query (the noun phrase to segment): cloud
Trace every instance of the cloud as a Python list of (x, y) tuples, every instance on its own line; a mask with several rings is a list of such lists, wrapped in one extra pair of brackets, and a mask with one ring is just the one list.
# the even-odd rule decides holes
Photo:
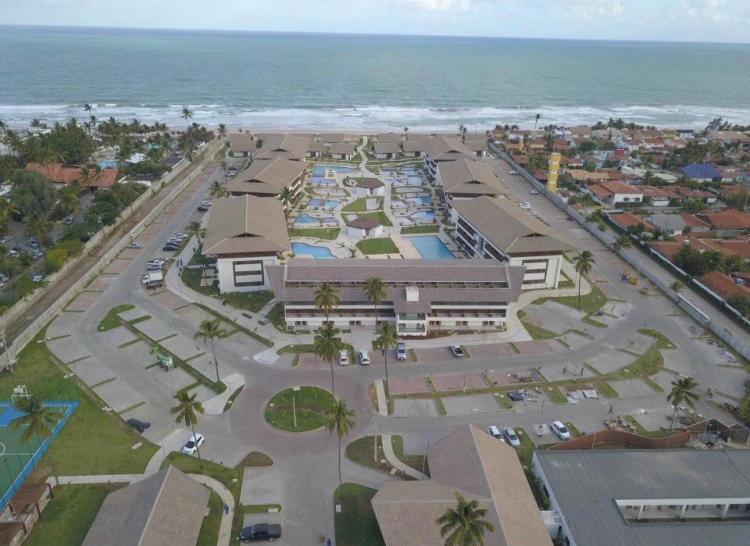
[(398, 4), (403, 6), (431, 11), (466, 11), (471, 7), (472, 1), (470, 0), (397, 0)]

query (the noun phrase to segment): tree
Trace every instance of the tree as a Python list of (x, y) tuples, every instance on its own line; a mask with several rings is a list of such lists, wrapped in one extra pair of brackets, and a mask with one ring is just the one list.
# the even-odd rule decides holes
[(581, 281), (583, 276), (589, 274), (593, 268), (595, 261), (593, 254), (588, 249), (580, 252), (573, 258), (573, 262), (575, 270), (579, 275), (578, 298), (578, 307), (581, 308)]
[(213, 198), (219, 198), (224, 197), (228, 194), (226, 190), (217, 179), (211, 185), (209, 189), (209, 195)]
[(372, 277), (367, 279), (365, 287), (365, 295), (373, 305), (375, 308), (375, 329), (377, 332), (378, 326), (378, 308), (383, 302), (387, 296), (385, 284), (381, 278), (376, 277)]
[(39, 397), (35, 396), (30, 396), (32, 397), (19, 399), (14, 405), (25, 414), (12, 420), (10, 425), (13, 430), (17, 430), (24, 428), (21, 438), (21, 443), (26, 444), (36, 437), (41, 443), (41, 439), (49, 435), (62, 417), (60, 411), (56, 408), (45, 407)]
[(383, 350), (385, 371), (386, 391), (388, 392), (389, 383), (387, 362), (388, 356), (388, 351), (395, 346), (398, 340), (395, 329), (390, 322), (383, 322), (380, 328), (380, 335), (376, 340), (376, 344)]
[(338, 471), (340, 484), (342, 483), (341, 468), (341, 440), (355, 427), (355, 411), (348, 408), (345, 400), (339, 400), (325, 414), (326, 420), (326, 429), (330, 432), (336, 432), (338, 443)]
[(32, 235), (36, 236), (44, 247), (49, 246), (51, 241), (50, 234), (53, 226), (51, 221), (47, 215), (43, 215), (37, 216), (29, 220), (28, 224), (28, 228)]
[(331, 311), (340, 304), (340, 297), (337, 290), (327, 282), (323, 282), (319, 288), (314, 292), (314, 303), (317, 308), (325, 312), (326, 320), (328, 324)]
[(201, 239), (205, 234), (205, 229), (202, 228), (200, 222), (196, 221), (192, 221), (187, 225), (186, 229), (186, 233), (197, 238), (199, 244), (203, 243)]
[(408, 134), (409, 130), (408, 126), (405, 126), (403, 130), (404, 130), (405, 138), (405, 140), (409, 141), (408, 140)]
[(222, 123), (218, 125), (217, 131), (220, 138), (226, 138), (227, 134), (228, 134), (227, 127), (225, 124)]
[(616, 240), (614, 245), (616, 249), (625, 248), (626, 248), (630, 247), (632, 243), (630, 238), (627, 234), (623, 234)]
[(279, 196), (281, 201), (285, 207), (287, 210), (290, 204), (291, 206), (292, 196), (292, 190), (288, 186), (284, 187)]
[(541, 116), (538, 112), (535, 117), (535, 130), (537, 127), (537, 125), (541, 117)]
[(329, 363), (331, 376), (332, 393), (335, 397), (335, 386), (333, 362), (338, 358), (340, 352), (344, 346), (340, 336), (340, 330), (331, 323), (327, 322), (319, 328), (314, 340), (314, 351), (316, 355)]
[(474, 500), (469, 501), (460, 494), (455, 492), (457, 503), (456, 508), (450, 508), (435, 522), (441, 526), (440, 532), (445, 541), (445, 546), (484, 546), (484, 536), (486, 532), (494, 533), (495, 529), (493, 525), (483, 519), (487, 515), (487, 510), (479, 507), (478, 501)]
[[(197, 393), (190, 394), (186, 391), (181, 391), (173, 397), (178, 401), (177, 405), (170, 409), (170, 414), (176, 415), (175, 423), (184, 422), (190, 429), (194, 438), (195, 436), (195, 426), (198, 421), (198, 414), (204, 414), (204, 409), (201, 402), (197, 401)], [(199, 448), (196, 446), (197, 456), (201, 459)]]
[(675, 281), (670, 284), (670, 288), (675, 292), (678, 292), (682, 290), (683, 286), (683, 284), (679, 281)]
[(54, 217), (60, 219), (77, 212), (80, 208), (79, 189), (73, 185), (67, 186), (59, 190), (56, 206), (55, 205)]
[(5, 198), (0, 198), (0, 232), (5, 233), (11, 221), (14, 214), (16, 214), (16, 210), (14, 206), (11, 201)]
[(699, 399), (699, 395), (693, 391), (698, 385), (696, 381), (691, 377), (683, 377), (671, 382), (672, 388), (667, 397), (667, 401), (672, 405), (673, 409), (672, 421), (669, 429), (672, 430), (676, 421), (676, 415), (680, 405), (683, 403), (687, 404), (690, 408), (694, 408), (694, 402)]
[(203, 339), (204, 343), (209, 342), (215, 367), (217, 383), (221, 381), (218, 368), (218, 362), (215, 351), (215, 339), (222, 336), (225, 333), (221, 327), (221, 321), (218, 319), (206, 319), (201, 322), (199, 328), (194, 337)]
[(69, 256), (68, 252), (63, 248), (54, 248), (47, 253), (44, 258), (44, 269), (49, 273), (59, 270), (67, 260)]
[(186, 120), (187, 125), (189, 130), (190, 124), (190, 122), (193, 118), (193, 111), (186, 106), (184, 106), (181, 113), (181, 117)]
[(193, 160), (194, 156), (195, 149), (195, 145), (192, 140), (186, 139), (182, 141), (180, 148), (186, 159), (190, 162)]

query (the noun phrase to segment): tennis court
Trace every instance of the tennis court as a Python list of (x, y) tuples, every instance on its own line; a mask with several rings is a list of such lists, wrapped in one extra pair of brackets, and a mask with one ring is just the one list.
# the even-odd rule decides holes
[(10, 425), (13, 420), (24, 415), (8, 401), (0, 402), (0, 494), (0, 511), (4, 509), (14, 494), (21, 486), (59, 433), (77, 406), (78, 402), (44, 402), (44, 407), (60, 407), (61, 418), (49, 436), (43, 439), (33, 439), (26, 443), (22, 442), (23, 428), (14, 431)]

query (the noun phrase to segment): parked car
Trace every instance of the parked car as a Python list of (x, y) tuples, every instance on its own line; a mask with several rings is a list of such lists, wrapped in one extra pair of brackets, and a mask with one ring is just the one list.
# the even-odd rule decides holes
[(532, 195), (536, 195), (540, 194), (539, 190), (533, 189), (529, 192)]
[(262, 541), (272, 541), (282, 536), (281, 525), (275, 524), (259, 523), (243, 528), (238, 539), (243, 542)]
[(525, 398), (524, 394), (520, 392), (516, 391), (507, 391), (506, 396), (512, 401), (523, 401)]
[(513, 170), (509, 171), (509, 174), (512, 175), (518, 175), (519, 173), (519, 172), (515, 170)]
[(399, 342), (397, 345), (397, 360), (398, 360), (402, 361), (407, 359), (407, 355), (406, 344), (403, 342)]
[(210, 200), (202, 200), (197, 209), (198, 211), (205, 212), (211, 207), (212, 203)]
[(360, 365), (366, 366), (370, 364), (371, 362), (370, 357), (367, 351), (360, 351), (358, 356)]
[(519, 207), (524, 210), (531, 210), (532, 206), (530, 203), (526, 202), (523, 202), (519, 204)]
[(148, 422), (144, 422), (135, 418), (131, 418), (126, 421), (126, 423), (140, 433), (142, 433), (152, 425)]
[(569, 431), (561, 421), (554, 421), (550, 427), (555, 435), (557, 435), (559, 439), (564, 440), (570, 440), (571, 436)]
[(6, 282), (9, 280), (9, 276), (8, 275), (4, 273), (0, 273), (0, 281), (5, 282)]
[(453, 355), (458, 358), (462, 358), (466, 355), (463, 349), (460, 345), (455, 344), (450, 346), (450, 349)]
[(194, 434), (182, 449), (182, 453), (189, 455), (193, 455), (197, 450), (197, 449), (201, 447), (205, 441), (205, 437), (199, 433)]
[(74, 217), (72, 215), (65, 218), (64, 223), (66, 225), (72, 225), (74, 221)]
[(180, 248), (176, 245), (172, 244), (166, 244), (162, 249), (162, 251), (167, 252), (173, 252), (178, 250)]
[(11, 236), (8, 235), (0, 237), (0, 244), (2, 244), (4, 245), (12, 240), (14, 238)]
[(490, 425), (487, 430), (489, 434), (495, 438), (500, 440), (504, 440), (503, 435), (498, 427), (494, 425)]
[(143, 247), (143, 245), (142, 243), (135, 241), (133, 241), (127, 245), (127, 248), (132, 249), (139, 249)]
[(348, 350), (344, 349), (343, 349), (339, 351), (339, 365), (341, 366), (345, 366), (349, 364)]
[(512, 428), (507, 427), (503, 429), (503, 436), (505, 440), (510, 446), (515, 447), (520, 447), (521, 443), (518, 436)]
[(45, 275), (39, 274), (35, 274), (37, 275), (33, 275), (31, 278), (33, 282), (41, 282), (45, 279)]

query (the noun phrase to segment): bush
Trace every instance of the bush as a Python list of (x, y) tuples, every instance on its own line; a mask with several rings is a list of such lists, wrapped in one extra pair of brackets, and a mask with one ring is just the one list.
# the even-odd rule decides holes
[(83, 250), (85, 245), (78, 239), (72, 239), (70, 240), (64, 240), (59, 243), (56, 248), (59, 249), (65, 250), (70, 257), (79, 256)]
[(44, 267), (47, 273), (57, 271), (62, 267), (69, 257), (68, 252), (63, 248), (58, 247), (49, 251), (44, 258)]

